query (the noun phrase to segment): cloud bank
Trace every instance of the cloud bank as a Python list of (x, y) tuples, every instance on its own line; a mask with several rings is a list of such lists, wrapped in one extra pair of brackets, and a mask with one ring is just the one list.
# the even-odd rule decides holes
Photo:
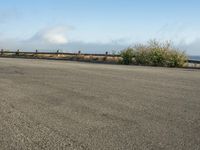
[(73, 27), (63, 26), (54, 26), (56, 27), (45, 28), (40, 30), (34, 34), (34, 35), (27, 39), (19, 40), (18, 38), (10, 39), (0, 39), (0, 44), (1, 48), (8, 49), (17, 50), (15, 49), (27, 50), (32, 51), (36, 49), (44, 51), (54, 51), (58, 49), (69, 52), (76, 52), (80, 50), (83, 52), (94, 53), (104, 53), (107, 51), (111, 52), (114, 51), (119, 51), (123, 49), (129, 45), (125, 44), (121, 44), (119, 43), (124, 43), (124, 39), (112, 40), (113, 41), (103, 42), (84, 42), (80, 39), (71, 39), (69, 34), (73, 29)]

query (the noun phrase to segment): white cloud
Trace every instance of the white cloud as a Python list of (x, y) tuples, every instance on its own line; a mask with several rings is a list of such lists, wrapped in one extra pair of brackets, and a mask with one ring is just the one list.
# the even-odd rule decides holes
[(69, 27), (62, 26), (58, 26), (56, 27), (55, 27), (43, 29), (37, 32), (33, 37), (28, 40), (30, 42), (32, 42), (37, 43), (35, 42), (42, 43), (40, 42), (47, 44), (59, 45), (66, 44), (69, 42), (68, 36), (67, 34), (70, 29)]

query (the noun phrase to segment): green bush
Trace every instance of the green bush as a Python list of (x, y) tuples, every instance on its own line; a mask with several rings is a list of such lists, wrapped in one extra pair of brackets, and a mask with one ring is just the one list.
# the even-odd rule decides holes
[(132, 48), (128, 48), (122, 51), (121, 52), (120, 54), (122, 58), (122, 64), (124, 64), (128, 65), (132, 63), (132, 60), (134, 56), (134, 49)]
[(177, 51), (173, 50), (175, 51), (170, 51), (172, 52), (168, 54), (167, 65), (169, 67), (183, 67), (184, 65), (188, 60), (187, 56), (183, 53), (181, 53)]
[(172, 67), (180, 67), (184, 66), (185, 62), (187, 61), (187, 57), (184, 52), (181, 52), (174, 48), (170, 42), (164, 42), (162, 43), (155, 40), (151, 40), (146, 44), (140, 44), (136, 45), (132, 48), (125, 49), (125, 50), (121, 52), (121, 56), (123, 59), (123, 63), (126, 64), (131, 64), (134, 56), (135, 60), (135, 63), (141, 65), (159, 66)]
[(181, 52), (174, 48), (170, 42), (164, 42), (162, 43), (155, 40), (152, 40), (145, 45), (139, 45), (135, 46), (135, 51), (136, 51), (135, 55), (135, 59), (138, 64), (147, 65), (159, 66), (174, 67), (182, 67), (185, 63), (187, 61), (187, 57), (184, 52)]

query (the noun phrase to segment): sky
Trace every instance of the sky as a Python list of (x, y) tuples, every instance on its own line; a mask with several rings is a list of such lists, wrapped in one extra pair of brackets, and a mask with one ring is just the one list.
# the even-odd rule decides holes
[(13, 50), (20, 49), (30, 51), (37, 49), (40, 50), (55, 50), (59, 49), (63, 51), (74, 52), (81, 50), (82, 52), (99, 53), (103, 53), (107, 51), (112, 52), (116, 52), (137, 43), (144, 43), (152, 39), (156, 39), (160, 41), (172, 41), (175, 47), (176, 47), (190, 55), (200, 55), (200, 0), (115, 0), (0, 0), (0, 48)]

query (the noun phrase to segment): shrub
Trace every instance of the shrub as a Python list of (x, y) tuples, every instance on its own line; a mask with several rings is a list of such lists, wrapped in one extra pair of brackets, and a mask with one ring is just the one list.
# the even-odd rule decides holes
[(158, 66), (175, 67), (182, 67), (185, 63), (187, 60), (187, 58), (184, 52), (181, 52), (174, 48), (170, 42), (165, 42), (161, 43), (155, 40), (153, 40), (144, 45), (136, 45), (134, 48), (136, 52), (135, 53), (135, 59), (137, 64), (146, 65)]
[(151, 65), (150, 62), (150, 54), (149, 56), (150, 52), (148, 48), (147, 50), (147, 47), (144, 45), (141, 44), (137, 45), (134, 47), (135, 51), (135, 60), (137, 64), (147, 65)]
[(184, 52), (183, 53), (173, 50), (175, 51), (170, 51), (172, 52), (168, 54), (167, 65), (167, 66), (172, 67), (183, 67), (185, 63), (186, 63), (188, 59)]
[(122, 58), (122, 64), (124, 64), (128, 65), (132, 63), (132, 60), (134, 56), (134, 49), (132, 48), (128, 48), (122, 51), (121, 52), (120, 54)]
[(136, 45), (132, 48), (128, 48), (124, 50), (121, 52), (121, 56), (123, 59), (122, 63), (125, 64), (131, 64), (133, 61), (133, 56), (135, 59), (135, 63), (141, 65), (161, 66), (170, 67), (180, 67), (184, 66), (185, 62), (187, 61), (187, 57), (184, 52), (181, 52), (174, 48), (171, 43), (167, 41), (162, 43), (155, 40), (151, 40), (146, 44), (138, 44)]

